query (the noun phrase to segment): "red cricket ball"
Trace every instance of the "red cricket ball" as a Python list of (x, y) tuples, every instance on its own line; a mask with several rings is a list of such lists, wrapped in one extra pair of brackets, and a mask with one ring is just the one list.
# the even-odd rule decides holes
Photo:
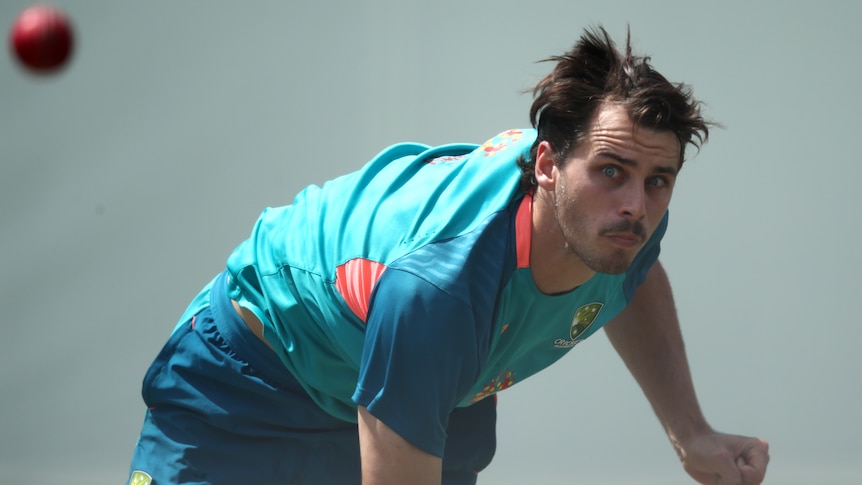
[(74, 42), (72, 28), (69, 20), (65, 13), (55, 7), (44, 5), (33, 5), (22, 11), (13, 23), (10, 35), (10, 43), (20, 63), (31, 71), (42, 73), (47, 73), (55, 71), (63, 67), (68, 60), (72, 52)]

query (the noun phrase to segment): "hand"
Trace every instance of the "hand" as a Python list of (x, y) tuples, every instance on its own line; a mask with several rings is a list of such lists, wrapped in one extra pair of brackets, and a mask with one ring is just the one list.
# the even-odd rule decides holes
[(687, 473), (702, 485), (756, 485), (763, 482), (769, 458), (768, 443), (761, 439), (713, 432), (696, 437), (680, 447), (679, 452), (683, 466)]

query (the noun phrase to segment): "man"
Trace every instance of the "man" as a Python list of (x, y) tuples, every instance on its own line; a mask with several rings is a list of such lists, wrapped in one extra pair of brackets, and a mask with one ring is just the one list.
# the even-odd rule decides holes
[(602, 326), (644, 391), (689, 474), (701, 484), (754, 484), (762, 482), (769, 456), (765, 440), (714, 432), (703, 417), (694, 393), (668, 281), (657, 258), (674, 184), (688, 145), (701, 146), (709, 129), (687, 87), (669, 83), (642, 57), (632, 56), (630, 42), (620, 54), (603, 28), (588, 31), (536, 87), (530, 117), (534, 130), (507, 130), (481, 146), (400, 144), (385, 150), (359, 171), (302, 191), (290, 206), (265, 210), (248, 239), (229, 256), (226, 268), (194, 300), (144, 378), (143, 397), (149, 408), (132, 463), (132, 483), (447, 484), (474, 483), (495, 452), (496, 393), (550, 365)]

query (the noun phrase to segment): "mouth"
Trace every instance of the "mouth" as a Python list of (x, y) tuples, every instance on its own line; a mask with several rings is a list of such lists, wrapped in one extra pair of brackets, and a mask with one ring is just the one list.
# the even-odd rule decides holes
[(604, 235), (613, 245), (626, 249), (630, 249), (638, 246), (642, 243), (643, 239), (642, 237), (632, 233), (612, 233)]

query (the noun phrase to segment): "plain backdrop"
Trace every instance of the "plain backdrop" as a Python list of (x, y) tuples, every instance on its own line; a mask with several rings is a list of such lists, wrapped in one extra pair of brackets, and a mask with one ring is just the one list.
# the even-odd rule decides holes
[[(190, 298), (222, 267), (229, 252), (247, 236), (263, 207), (288, 204), (299, 189), (357, 168), (381, 149), (395, 142), (482, 142), (499, 131), (528, 125), (529, 89), (551, 66), (538, 60), (567, 50), (587, 26), (602, 24), (621, 43), (630, 24), (635, 51), (651, 55), (653, 64), (672, 81), (690, 83), (709, 117), (725, 125), (683, 168), (671, 207), (671, 225), (661, 255), (673, 282), (697, 390), (708, 419), (717, 429), (765, 437), (771, 444), (770, 485), (862, 484), (862, 400), (860, 292), (860, 109), (860, 4), (849, 1), (488, 1), (134, 1), (56, 0), (73, 19), (78, 42), (72, 62), (59, 76), (39, 77), (21, 71), (6, 48), (0, 62), (0, 484), (123, 484), (144, 412), (140, 381)], [(548, 370), (499, 395), (499, 453), (479, 484), (691, 484), (639, 389), (601, 332)], [(6, 30), (28, 1), (2, 0), (0, 18)]]

